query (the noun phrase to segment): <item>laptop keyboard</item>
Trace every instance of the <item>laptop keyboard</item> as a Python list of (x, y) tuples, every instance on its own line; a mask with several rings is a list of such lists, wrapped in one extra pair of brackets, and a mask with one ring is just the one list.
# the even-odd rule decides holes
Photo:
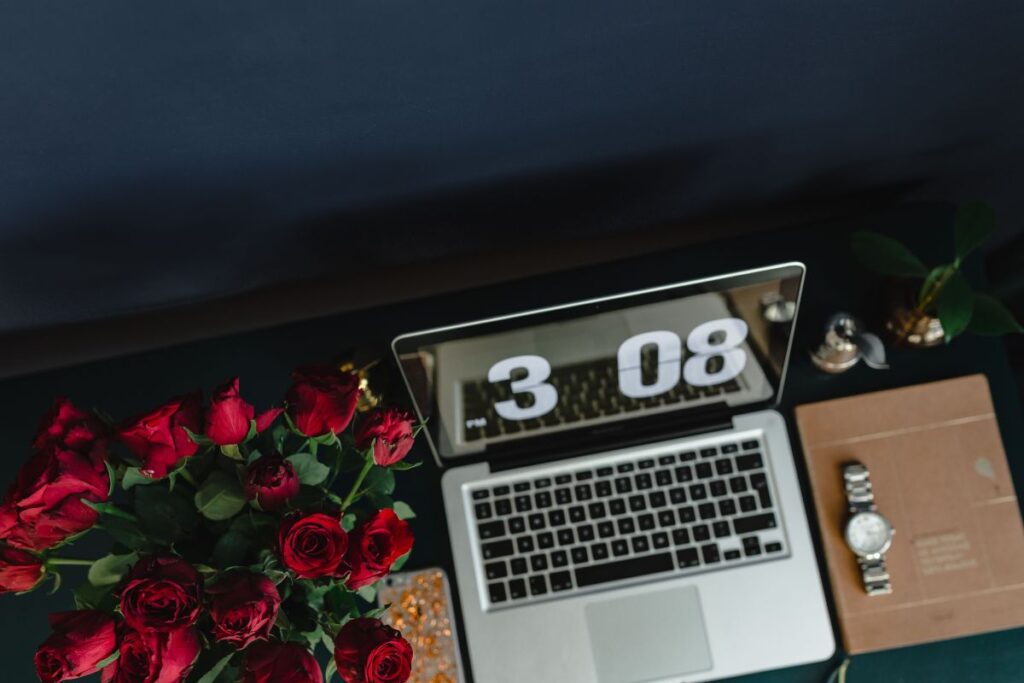
[(595, 590), (608, 584), (639, 581), (654, 575), (683, 575), (785, 556), (785, 541), (765, 460), (763, 444), (759, 438), (749, 438), (649, 457), (625, 456), (615, 462), (596, 467), (577, 466), (555, 475), (524, 478), (493, 485), (475, 486), (468, 490), (483, 564), (477, 569), (485, 580), (490, 606), (497, 608)]
[[(497, 402), (513, 398), (509, 382), (489, 383), (486, 378), (462, 384), (464, 414), (470, 417), (465, 428), (464, 439), (468, 442), (547, 427), (632, 412), (646, 408), (688, 402), (740, 391), (741, 387), (736, 378), (715, 386), (695, 387), (682, 382), (666, 393), (651, 398), (635, 399), (623, 395), (618, 391), (617, 358), (606, 358), (593, 361), (554, 368), (551, 375), (546, 381), (558, 389), (559, 401), (554, 410), (539, 418), (523, 421), (509, 421), (498, 416), (493, 406)], [(656, 353), (646, 350), (641, 355), (641, 368), (645, 383), (651, 382), (656, 375)], [(722, 360), (714, 356), (709, 363), (709, 373), (718, 370), (713, 364)]]

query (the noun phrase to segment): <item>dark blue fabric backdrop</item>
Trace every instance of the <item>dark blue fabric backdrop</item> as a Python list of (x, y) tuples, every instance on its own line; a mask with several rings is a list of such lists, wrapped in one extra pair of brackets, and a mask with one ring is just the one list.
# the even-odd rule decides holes
[[(553, 229), (582, 235), (705, 216), (729, 207), (887, 187), (954, 199), (985, 195), (1009, 218), (1019, 215), (1020, 160), (1024, 148), (1023, 3), (1011, 1), (765, 2), (646, 0), (419, 2), (391, 0), (286, 3), (263, 0), (183, 1), (164, 5), (131, 1), (60, 2), (7, 0), (0, 5), (0, 332), (209, 298), (337, 269), (357, 247), (363, 262), (421, 259), (513, 238), (541, 242)], [(416, 245), (395, 253), (388, 247), (404, 239)]]

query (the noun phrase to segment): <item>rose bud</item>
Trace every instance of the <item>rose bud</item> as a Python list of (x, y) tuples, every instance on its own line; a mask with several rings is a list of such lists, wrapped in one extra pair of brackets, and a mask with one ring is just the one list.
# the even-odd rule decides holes
[(25, 551), (14, 548), (3, 546), (0, 550), (0, 593), (13, 592), (22, 592), (30, 590), (41, 580), (44, 574), (44, 568), (41, 560), (34, 555)]
[(49, 616), (50, 625), (54, 632), (38, 649), (35, 655), (35, 665), (39, 679), (45, 683), (50, 683), (82, 677), (95, 672), (99, 663), (111, 655), (118, 646), (114, 619), (106, 613), (92, 610), (57, 612)]
[(229, 643), (241, 650), (256, 640), (266, 640), (277, 617), (281, 599), (275, 584), (265, 575), (242, 571), (232, 571), (206, 591), (212, 597), (210, 611), (213, 623), (213, 635), (216, 640)]
[(105, 458), (107, 443), (107, 429), (93, 414), (75, 407), (67, 398), (58, 398), (49, 412), (43, 419), (33, 444), (34, 449), (41, 450), (56, 447), (91, 455), (99, 461)]
[(313, 655), (304, 647), (298, 643), (260, 642), (247, 649), (242, 663), (240, 683), (323, 683), (323, 677), (319, 665)]
[(281, 508), (300, 491), (300, 482), (292, 463), (277, 455), (267, 455), (256, 460), (248, 466), (245, 477), (245, 494), (248, 499), (256, 502), (263, 511), (275, 511)]
[(283, 520), (278, 537), (279, 552), (282, 562), (300, 578), (316, 578), (324, 576), (335, 575), (348, 547), (348, 537), (337, 518), (323, 513), (314, 513), (303, 516), (293, 515)]
[(411, 646), (398, 631), (373, 618), (361, 617), (348, 622), (341, 628), (334, 641), (334, 653), (337, 670), (346, 683), (404, 683), (410, 677), (413, 654)]
[(173, 399), (165, 405), (141, 416), (129, 420), (119, 429), (119, 437), (133, 454), (142, 461), (141, 472), (144, 476), (156, 479), (164, 477), (181, 460), (197, 453), (198, 445), (189, 436), (186, 429), (195, 434), (202, 433), (201, 393), (195, 392), (184, 396)]
[(354, 373), (342, 372), (332, 366), (311, 366), (296, 370), (292, 375), (293, 383), (286, 396), (289, 415), (296, 426), (305, 436), (318, 436), (331, 432), (337, 434), (344, 431), (351, 422), (360, 395), (359, 380)]
[(413, 417), (405, 411), (393, 407), (375, 411), (357, 424), (355, 432), (355, 446), (361, 450), (373, 448), (373, 458), (376, 466), (387, 467), (403, 460), (412, 448), (414, 441)]
[(110, 484), (109, 475), (102, 460), (58, 446), (54, 446), (36, 454), (23, 466), (0, 507), (0, 538), (10, 545), (35, 551), (44, 550), (92, 527), (98, 519), (98, 513), (81, 501), (101, 502), (107, 500)]
[(122, 614), (130, 627), (136, 630), (166, 632), (192, 625), (200, 614), (202, 603), (202, 580), (198, 572), (185, 560), (169, 556), (151, 556), (138, 561), (123, 580), (118, 592)]
[[(236, 377), (215, 390), (207, 415), (206, 426), (206, 435), (216, 444), (220, 446), (236, 445), (244, 442), (250, 430), (251, 422), (254, 418), (255, 408), (239, 396), (239, 378)], [(255, 417), (257, 432), (263, 432), (284, 410), (280, 408), (272, 408)]]
[(354, 530), (350, 537), (349, 548), (344, 561), (344, 568), (351, 572), (346, 584), (350, 589), (355, 590), (373, 583), (387, 575), (395, 561), (410, 551), (413, 544), (413, 537), (409, 524), (398, 518), (392, 509), (382, 509)]
[(118, 659), (102, 670), (101, 683), (181, 683), (186, 680), (201, 649), (201, 642), (196, 628), (184, 628), (165, 633), (136, 631), (126, 627), (122, 633)]

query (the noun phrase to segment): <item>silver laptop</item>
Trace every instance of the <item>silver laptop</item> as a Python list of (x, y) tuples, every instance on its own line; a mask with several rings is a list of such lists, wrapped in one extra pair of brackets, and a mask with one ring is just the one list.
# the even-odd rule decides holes
[(833, 634), (784, 421), (773, 408), (781, 395), (804, 274), (802, 264), (789, 263), (403, 335), (393, 341), (393, 349), (443, 477), (442, 484), (470, 664), (476, 682), (622, 683), (699, 681), (828, 659), (834, 652)]

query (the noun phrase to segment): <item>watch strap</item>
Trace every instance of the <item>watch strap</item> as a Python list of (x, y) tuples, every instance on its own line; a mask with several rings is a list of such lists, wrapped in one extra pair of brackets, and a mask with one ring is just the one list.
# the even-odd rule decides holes
[[(850, 514), (877, 510), (868, 469), (860, 462), (851, 462), (843, 466), (844, 487)], [(891, 580), (883, 557), (879, 555), (871, 558), (858, 557), (858, 563), (860, 567), (865, 590), (869, 596), (889, 594), (892, 592)]]
[(883, 557), (871, 558), (873, 559), (859, 558), (859, 564), (861, 569), (863, 582), (865, 590), (869, 596), (888, 594), (892, 593), (892, 587), (890, 577)]

